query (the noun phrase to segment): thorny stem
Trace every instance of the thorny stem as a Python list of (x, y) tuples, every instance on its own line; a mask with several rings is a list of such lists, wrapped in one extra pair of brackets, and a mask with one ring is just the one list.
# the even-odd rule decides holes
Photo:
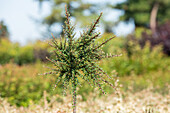
[(103, 13), (101, 11), (100, 15), (95, 22), (92, 27), (88, 34), (89, 34), (90, 36), (93, 31), (95, 27), (99, 21)]
[(74, 76), (72, 80), (74, 81), (72, 81), (73, 95), (73, 113), (76, 113), (76, 103), (77, 101), (76, 94), (77, 96), (76, 91), (76, 85), (77, 87), (76, 80), (77, 79), (76, 75), (73, 75), (75, 74), (71, 72), (73, 71), (70, 72), (71, 76)]
[(76, 113), (76, 100), (77, 102), (76, 93), (76, 85), (74, 81), (73, 83), (74, 87), (73, 88), (73, 113)]

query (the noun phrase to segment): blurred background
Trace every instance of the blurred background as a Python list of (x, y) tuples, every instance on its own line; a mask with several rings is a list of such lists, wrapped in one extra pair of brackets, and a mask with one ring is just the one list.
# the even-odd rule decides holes
[[(27, 107), (36, 103), (38, 104), (44, 95), (44, 91), (46, 91), (48, 96), (47, 97), (48, 102), (51, 102), (51, 97), (57, 94), (62, 96), (62, 90), (59, 85), (56, 90), (52, 91), (53, 84), (55, 83), (55, 77), (46, 77), (38, 76), (38, 73), (42, 73), (49, 69), (43, 68), (43, 65), (49, 65), (45, 58), (46, 56), (50, 57), (51, 55), (50, 51), (51, 49), (45, 41), (51, 39), (51, 33), (53, 33), (56, 37), (63, 36), (62, 27), (65, 21), (64, 14), (66, 3), (71, 14), (71, 20), (76, 26), (77, 38), (79, 35), (79, 31), (83, 31), (88, 25), (96, 19), (101, 12), (104, 12), (99, 26), (96, 30), (102, 31), (102, 36), (96, 41), (101, 43), (103, 39), (106, 39), (115, 34), (117, 37), (102, 48), (105, 52), (115, 54), (123, 54), (121, 57), (110, 59), (100, 61), (99, 65), (109, 74), (118, 76), (122, 85), (121, 90), (123, 92), (138, 92), (152, 87), (152, 91), (160, 94), (161, 95), (165, 95), (169, 94), (170, 87), (170, 0), (23, 0), (16, 1), (12, 0), (0, 0), (1, 5), (0, 10), (0, 98), (7, 99), (8, 103), (11, 105), (19, 107)], [(82, 96), (84, 102), (87, 100), (87, 94), (95, 90), (83, 82), (84, 86), (79, 89), (78, 94)], [(105, 87), (109, 94), (113, 93), (112, 89), (108, 87)], [(62, 101), (59, 98), (57, 102)]]

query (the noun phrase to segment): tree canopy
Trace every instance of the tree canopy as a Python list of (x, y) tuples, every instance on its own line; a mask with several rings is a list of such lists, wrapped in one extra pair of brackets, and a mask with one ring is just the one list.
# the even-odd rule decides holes
[[(40, 9), (41, 7), (41, 6), (44, 1), (48, 1), (51, 5), (52, 3), (51, 13), (47, 16), (44, 18), (42, 23), (48, 25), (48, 30), (51, 32), (55, 33), (54, 34), (55, 36), (56, 31), (53, 32), (52, 30), (53, 27), (57, 27), (54, 25), (59, 24), (59, 26), (60, 26), (64, 25), (65, 17), (64, 19), (63, 14), (64, 12), (60, 9), (63, 9), (65, 3), (67, 5), (69, 10), (70, 10), (71, 18), (73, 17), (74, 19), (71, 20), (77, 19), (76, 20), (76, 22), (79, 23), (80, 27), (86, 28), (84, 26), (89, 24), (89, 20), (90, 21), (95, 18), (96, 18), (99, 13), (99, 11), (105, 12), (105, 13), (104, 17), (109, 15), (112, 11), (113, 13), (112, 7), (107, 7), (112, 4), (115, 4), (111, 2), (113, 1), (104, 1), (100, 0), (98, 1), (80, 0), (37, 0), (40, 4)], [(109, 20), (101, 19), (102, 23), (103, 29), (105, 32), (113, 32), (113, 28), (115, 24), (115, 20)], [(61, 31), (57, 33), (59, 34), (63, 34), (62, 30), (60, 29)]]
[(8, 38), (9, 34), (7, 26), (5, 25), (3, 21), (0, 21), (0, 39), (3, 38)]
[[(62, 15), (64, 14), (63, 10), (62, 10), (65, 5), (65, 3), (68, 7), (68, 9), (70, 12), (71, 17), (78, 19), (76, 21), (85, 24), (83, 23), (87, 23), (92, 16), (97, 16), (93, 14), (95, 14), (96, 10), (94, 8), (92, 4), (86, 3), (81, 0), (38, 0), (40, 4), (40, 7), (43, 1), (50, 1), (48, 2), (52, 3), (52, 9), (49, 15), (44, 18), (42, 23), (48, 25), (48, 29), (51, 33), (52, 31), (52, 27), (57, 24), (60, 24), (58, 25), (63, 26), (65, 21), (65, 17)], [(63, 33), (62, 29), (58, 34), (63, 34)], [(85, 14), (87, 12), (90, 14)], [(91, 15), (92, 13), (93, 15)]]
[(149, 27), (149, 26), (152, 27), (151, 23), (155, 24), (154, 21), (155, 19), (156, 21), (156, 23), (163, 23), (169, 19), (170, 19), (170, 0), (125, 0), (127, 1), (117, 4), (115, 8), (119, 9), (124, 10), (125, 14), (120, 17), (120, 20), (126, 21), (126, 22), (130, 20), (131, 18), (134, 19), (135, 23), (135, 26), (138, 27), (138, 26)]

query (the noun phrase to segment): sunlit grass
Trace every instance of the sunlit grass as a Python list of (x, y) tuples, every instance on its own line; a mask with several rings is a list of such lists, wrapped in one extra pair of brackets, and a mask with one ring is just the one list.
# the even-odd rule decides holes
[[(0, 97), (6, 98), (9, 103), (13, 105), (22, 106), (27, 107), (32, 105), (33, 104), (40, 104), (43, 97), (43, 92), (46, 91), (47, 95), (48, 101), (51, 101), (51, 97), (57, 94), (58, 95), (62, 95), (62, 91), (59, 85), (56, 90), (53, 91), (53, 83), (55, 82), (53, 77), (38, 76), (38, 73), (44, 72), (46, 69), (41, 66), (45, 64), (39, 62), (39, 63), (20, 66), (19, 66), (15, 64), (8, 64), (0, 66)], [(124, 92), (130, 91), (131, 93), (139, 92), (142, 90), (146, 89), (149, 87), (153, 87), (153, 89), (149, 91), (152, 93), (160, 93), (160, 95), (165, 95), (169, 94), (169, 90), (168, 88), (170, 84), (170, 78), (169, 74), (170, 72), (168, 69), (164, 71), (160, 70), (155, 72), (155, 71), (136, 76), (136, 75), (127, 76), (118, 78), (120, 79), (120, 83), (123, 85), (121, 89)], [(93, 88), (92, 88), (87, 84), (86, 83), (82, 85), (84, 86), (79, 88), (78, 93), (78, 94), (82, 96), (82, 100), (84, 101), (88, 101), (88, 99), (87, 95), (92, 92), (95, 92)], [(105, 90), (111, 94), (113, 93), (113, 90), (108, 87), (105, 87)], [(126, 96), (123, 92), (122, 97)], [(98, 96), (99, 97), (102, 95)]]
[[(77, 96), (78, 102), (77, 107), (78, 113), (133, 113), (131, 112), (140, 113), (169, 113), (170, 111), (169, 105), (170, 95), (170, 91), (169, 93), (164, 95), (164, 96), (158, 93), (154, 93), (152, 92), (153, 88), (148, 88), (146, 89), (135, 93), (129, 92), (131, 91), (125, 92), (121, 92), (118, 97), (118, 95), (112, 94), (106, 95), (108, 96), (97, 97), (95, 96), (99, 94), (98, 90), (95, 90), (95, 93), (91, 93), (86, 97), (88, 97), (88, 101), (83, 101), (81, 94)], [(50, 101), (48, 100), (47, 96), (49, 95), (44, 92), (43, 97), (40, 101), (40, 103), (38, 104), (33, 104), (26, 108), (22, 107), (18, 107), (12, 106), (5, 100), (1, 98), (0, 101), (0, 112), (19, 113), (67, 113), (72, 112), (72, 110), (71, 95), (68, 95), (65, 97), (59, 95), (55, 95), (51, 97), (50, 96)], [(168, 86), (167, 89), (170, 90), (170, 86)]]

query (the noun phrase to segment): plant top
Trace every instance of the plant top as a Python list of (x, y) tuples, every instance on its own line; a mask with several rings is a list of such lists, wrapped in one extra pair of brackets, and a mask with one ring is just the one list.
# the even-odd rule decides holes
[(66, 89), (70, 82), (72, 85), (73, 100), (73, 105), (75, 108), (76, 102), (76, 86), (80, 84), (78, 79), (82, 79), (89, 83), (92, 86), (96, 86), (96, 85), (100, 88), (103, 93), (105, 93), (102, 87), (103, 83), (107, 83), (109, 85), (114, 88), (113, 84), (109, 82), (109, 81), (105, 79), (107, 78), (111, 79), (104, 70), (97, 65), (96, 62), (104, 58), (110, 58), (120, 56), (118, 55), (109, 55), (104, 53), (101, 48), (102, 46), (114, 38), (116, 37), (114, 36), (104, 41), (100, 44), (96, 44), (95, 41), (100, 35), (101, 33), (95, 31), (96, 27), (99, 23), (99, 21), (102, 15), (102, 13), (100, 13), (99, 17), (91, 24), (87, 30), (80, 34), (80, 38), (79, 36), (78, 40), (75, 36), (76, 33), (74, 32), (75, 28), (75, 26), (71, 23), (70, 19), (70, 15), (66, 6), (65, 11), (66, 16), (65, 26), (63, 26), (64, 37), (61, 37), (59, 42), (52, 34), (53, 38), (52, 41), (48, 44), (54, 48), (53, 54), (54, 53), (55, 54), (55, 58), (53, 59), (47, 58), (50, 62), (54, 64), (55, 68), (51, 68), (50, 67), (51, 71), (43, 74), (46, 75), (51, 74), (58, 75), (55, 87), (56, 87), (59, 82), (62, 82), (64, 90)]

